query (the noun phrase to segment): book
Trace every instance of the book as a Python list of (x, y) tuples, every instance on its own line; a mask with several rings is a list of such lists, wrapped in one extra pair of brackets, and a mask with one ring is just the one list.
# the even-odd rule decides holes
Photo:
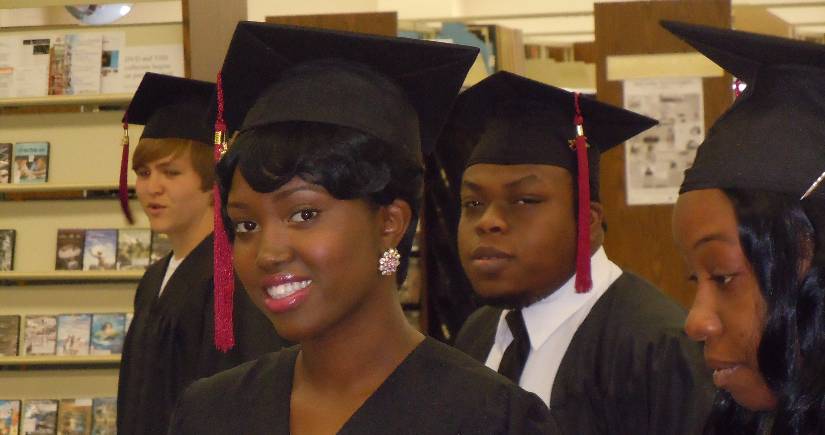
[(14, 229), (0, 229), (0, 271), (10, 271), (14, 270), (14, 255), (16, 232)]
[(89, 435), (91, 431), (92, 421), (92, 399), (62, 399), (59, 404), (58, 413), (58, 433), (62, 435)]
[(2, 315), (0, 318), (0, 356), (17, 356), (19, 352), (20, 316), (16, 315)]
[(83, 254), (85, 239), (85, 230), (79, 229), (58, 229), (57, 239), (55, 270), (82, 270), (83, 266)]
[(147, 268), (150, 262), (151, 246), (151, 231), (148, 229), (122, 229), (118, 231), (117, 253), (117, 270), (142, 270)]
[(114, 270), (116, 266), (117, 238), (117, 230), (111, 229), (90, 229), (86, 231), (84, 247), (83, 266), (83, 270)]
[(29, 184), (32, 183), (45, 183), (48, 179), (49, 153), (49, 142), (20, 142), (13, 145), (13, 151), (12, 182), (17, 183)]
[(117, 404), (117, 399), (113, 397), (111, 398), (95, 398), (93, 401), (93, 424), (92, 435), (117, 435), (116, 426)]
[(122, 353), (125, 333), (125, 315), (121, 313), (115, 314), (94, 314), (92, 318), (91, 343), (91, 354), (99, 355), (118, 354)]
[(28, 400), (23, 403), (23, 408), (21, 420), (21, 435), (55, 435), (57, 422), (58, 404), (58, 400)]
[(128, 332), (133, 319), (134, 314), (132, 313), (127, 313), (126, 312), (125, 317), (124, 335)]
[(91, 314), (74, 314), (72, 315), (62, 315), (58, 316), (58, 321), (56, 351), (57, 355), (89, 355), (89, 344), (91, 321)]
[(11, 182), (11, 169), (12, 143), (0, 143), (0, 184), (7, 184)]
[(169, 240), (167, 235), (163, 233), (152, 232), (152, 245), (151, 252), (150, 263), (153, 263), (163, 258), (170, 253), (172, 249), (171, 244)]
[(4, 434), (17, 435), (19, 432), (20, 408), (20, 401), (16, 400), (0, 400), (0, 434)]

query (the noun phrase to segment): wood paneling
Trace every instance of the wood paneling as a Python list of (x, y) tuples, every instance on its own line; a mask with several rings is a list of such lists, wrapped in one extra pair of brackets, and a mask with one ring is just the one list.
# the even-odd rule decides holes
[[(626, 202), (624, 158), (624, 146), (619, 146), (602, 155), (601, 194), (608, 226), (605, 247), (611, 258), (622, 267), (642, 275), (687, 307), (695, 296), (686, 281), (686, 270), (672, 242), (671, 223), (672, 205), (628, 206)], [(622, 83), (606, 81), (606, 57), (612, 55), (645, 54), (693, 51), (690, 47), (659, 26), (659, 20), (669, 19), (729, 28), (731, 24), (731, 11), (730, 0), (683, 0), (679, 1), (612, 3), (597, 3), (594, 8), (597, 64), (597, 93), (599, 100), (619, 106), (623, 104)], [(732, 102), (731, 77), (726, 75), (720, 78), (706, 78), (703, 83), (706, 128), (710, 126)]]
[(266, 16), (266, 22), (280, 24), (335, 30), (347, 31), (388, 36), (397, 36), (397, 12), (380, 12), (375, 13), (328, 14), (314, 15), (274, 16)]

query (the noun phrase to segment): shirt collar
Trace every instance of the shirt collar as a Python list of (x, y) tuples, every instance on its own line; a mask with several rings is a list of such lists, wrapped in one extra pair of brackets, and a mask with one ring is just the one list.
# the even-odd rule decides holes
[[(591, 273), (593, 285), (591, 290), (587, 293), (575, 293), (575, 275), (570, 278), (563, 286), (545, 298), (522, 309), (522, 312), (529, 335), (532, 350), (540, 348), (557, 329), (574, 314), (586, 305), (591, 306), (600, 297), (622, 272), (618, 266), (608, 259), (603, 247), (601, 246), (591, 258)], [(504, 323), (504, 328), (509, 330), (505, 322), (500, 322), (499, 326)]]

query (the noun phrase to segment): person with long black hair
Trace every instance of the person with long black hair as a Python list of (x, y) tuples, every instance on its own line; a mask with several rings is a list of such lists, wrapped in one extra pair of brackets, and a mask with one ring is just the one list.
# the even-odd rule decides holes
[(776, 435), (808, 435), (825, 433), (825, 184), (825, 46), (744, 32), (664, 21), (663, 25), (748, 85), (746, 90), (711, 128), (683, 182), (673, 218), (674, 238), (690, 269), (689, 280), (696, 285), (696, 296), (684, 329), (692, 339), (704, 342), (705, 361), (714, 371), (714, 382), (719, 389), (712, 412), (704, 427), (705, 435), (771, 434)]
[(218, 125), (222, 107), (229, 130), (239, 132), (218, 167), (226, 227), (233, 242), (235, 268), (249, 296), (282, 336), (300, 344), (196, 383), (186, 392), (176, 411), (170, 434), (506, 434), (556, 433), (542, 401), (457, 350), (420, 334), (405, 320), (396, 290), (404, 278), (422, 192), (421, 152), (433, 144), (478, 50), (457, 45), (243, 22), (237, 28), (224, 64), (218, 99)]

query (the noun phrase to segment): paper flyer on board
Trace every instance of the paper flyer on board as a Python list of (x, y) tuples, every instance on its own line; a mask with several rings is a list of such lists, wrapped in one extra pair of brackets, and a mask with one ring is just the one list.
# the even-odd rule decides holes
[(627, 201), (629, 205), (656, 204), (670, 204), (675, 202), (686, 169), (692, 165), (698, 146), (704, 139), (704, 114), (702, 81), (700, 77), (674, 78), (634, 79), (624, 81), (624, 108), (659, 120), (660, 124), (628, 140), (625, 145), (625, 163), (627, 187)]
[(102, 35), (98, 34), (81, 33), (62, 35), (58, 36), (54, 39), (51, 50), (49, 72), (49, 95), (66, 95), (95, 94), (100, 93), (102, 42)]

